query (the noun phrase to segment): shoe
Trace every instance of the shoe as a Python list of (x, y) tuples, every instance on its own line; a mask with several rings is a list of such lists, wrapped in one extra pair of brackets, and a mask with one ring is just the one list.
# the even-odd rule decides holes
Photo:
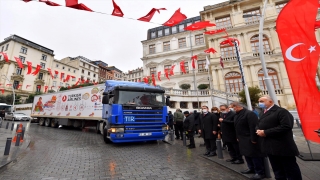
[(249, 178), (255, 180), (260, 180), (266, 177), (264, 176), (266, 175), (262, 175), (256, 174), (251, 177)]
[(203, 154), (206, 156), (210, 154), (210, 151), (207, 151), (207, 152)]
[(240, 172), (243, 174), (255, 174), (255, 171), (253, 170), (248, 169)]
[(231, 164), (244, 164), (244, 161), (242, 160), (238, 160), (231, 162)]
[(237, 159), (227, 159), (226, 162), (232, 162), (237, 161)]
[(188, 149), (191, 149), (196, 148), (194, 144), (193, 146), (189, 146)]
[(211, 152), (211, 153), (206, 156), (209, 157), (217, 156), (216, 152)]

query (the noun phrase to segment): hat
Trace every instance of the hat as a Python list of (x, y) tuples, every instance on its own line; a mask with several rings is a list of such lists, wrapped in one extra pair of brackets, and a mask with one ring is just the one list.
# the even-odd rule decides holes
[(189, 111), (184, 111), (183, 115), (184, 114), (189, 114)]

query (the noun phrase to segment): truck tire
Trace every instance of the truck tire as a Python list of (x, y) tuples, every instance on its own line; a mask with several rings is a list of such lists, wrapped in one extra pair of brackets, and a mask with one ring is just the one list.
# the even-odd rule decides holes
[(45, 119), (44, 118), (40, 118), (39, 120), (39, 124), (40, 126), (44, 126), (45, 122)]
[(51, 119), (50, 118), (46, 118), (45, 121), (45, 125), (46, 127), (50, 127), (51, 125)]
[(56, 120), (55, 119), (51, 119), (51, 127), (53, 128), (57, 128), (58, 126), (58, 124)]
[(112, 143), (110, 139), (108, 138), (107, 137), (108, 133), (107, 130), (108, 132), (107, 128), (104, 128), (107, 126), (104, 126), (103, 133), (103, 138), (105, 143), (108, 144)]
[(100, 127), (100, 122), (97, 122), (96, 128), (96, 132), (97, 134), (101, 134)]

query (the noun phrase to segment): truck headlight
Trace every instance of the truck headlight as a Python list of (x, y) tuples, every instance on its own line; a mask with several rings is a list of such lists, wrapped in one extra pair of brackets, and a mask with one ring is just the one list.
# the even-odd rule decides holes
[(124, 133), (124, 128), (111, 128), (110, 127), (109, 132), (114, 133)]
[(168, 124), (167, 126), (163, 126), (162, 129), (164, 131), (168, 130), (169, 128)]

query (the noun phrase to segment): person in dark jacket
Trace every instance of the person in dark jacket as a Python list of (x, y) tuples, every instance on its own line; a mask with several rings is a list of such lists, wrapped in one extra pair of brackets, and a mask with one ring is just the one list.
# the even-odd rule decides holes
[(245, 156), (248, 168), (247, 170), (241, 171), (241, 173), (246, 174), (255, 174), (250, 179), (262, 179), (265, 177), (264, 162), (264, 157), (265, 155), (261, 153), (260, 146), (258, 143), (259, 138), (256, 133), (255, 129), (258, 123), (258, 118), (255, 113), (251, 111), (246, 109), (238, 102), (233, 102), (233, 107), (236, 112), (234, 120), (235, 127), (237, 138), (239, 143), (240, 153)]
[(263, 152), (267, 154), (273, 170), (275, 175), (275, 179), (287, 179), (302, 180), (301, 172), (299, 167), (296, 161), (296, 157), (299, 153), (298, 149), (294, 141), (292, 129), (294, 124), (294, 119), (291, 113), (287, 110), (275, 105), (273, 100), (268, 96), (262, 96), (259, 100), (259, 106), (265, 110), (260, 115), (259, 122), (257, 126), (257, 134), (261, 139), (261, 148)]
[(240, 153), (239, 145), (237, 140), (235, 127), (234, 124), (234, 116), (237, 114), (234, 112), (229, 110), (228, 106), (226, 105), (220, 105), (220, 109), (221, 115), (219, 119), (219, 120), (221, 123), (220, 127), (223, 136), (222, 137), (223, 142), (227, 145), (228, 149), (231, 159), (226, 160), (227, 162), (231, 162), (233, 164), (242, 164), (245, 162), (244, 161), (241, 154)]
[(218, 132), (218, 121), (219, 121), (217, 116), (207, 111), (209, 110), (207, 106), (202, 106), (203, 115), (202, 113), (199, 117), (199, 131), (204, 139), (207, 151), (205, 152), (207, 153), (203, 154), (209, 157), (218, 155), (216, 153), (216, 140)]
[(181, 110), (179, 109), (178, 108), (174, 114), (174, 119), (173, 117), (174, 122), (174, 126), (175, 130), (176, 139), (180, 139), (180, 136), (182, 141), (183, 139), (183, 123), (184, 115), (183, 115)]
[(173, 129), (173, 115), (171, 111), (170, 110), (168, 114), (169, 120), (168, 125), (171, 130)]
[(194, 121), (194, 114), (189, 114), (189, 111), (185, 111), (184, 114), (185, 118), (186, 117), (184, 121), (183, 128), (184, 126), (184, 131), (187, 131), (188, 132), (188, 136), (190, 140), (190, 144), (187, 147), (190, 149), (195, 148), (194, 135), (195, 128)]
[(199, 121), (199, 117), (200, 113), (198, 112), (196, 111), (198, 110), (194, 110), (193, 115), (194, 113), (194, 122), (196, 130), (195, 129), (195, 134), (198, 134), (198, 130), (197, 132)]

